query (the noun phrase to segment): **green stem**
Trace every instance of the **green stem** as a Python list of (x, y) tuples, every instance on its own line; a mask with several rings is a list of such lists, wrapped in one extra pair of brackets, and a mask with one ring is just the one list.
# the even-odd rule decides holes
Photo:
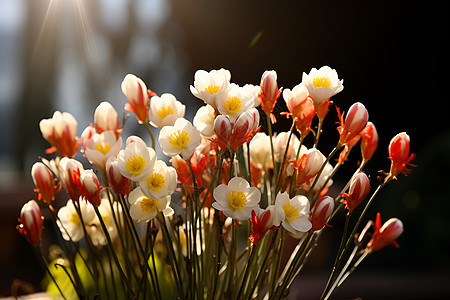
[(349, 222), (351, 215), (351, 211), (350, 211), (346, 214), (346, 218), (343, 233), (338, 251), (333, 266), (332, 271), (329, 277), (320, 299), (324, 299), (324, 298), (331, 283), (335, 273), (338, 267), (338, 262), (341, 252), (343, 249), (345, 239), (348, 228)]
[(249, 266), (252, 264), (255, 251), (253, 245), (251, 245), (250, 248), (250, 254), (244, 267), (245, 269), (244, 275), (242, 280), (242, 284), (241, 285), (238, 293), (236, 299), (239, 299), (244, 289), (246, 289), (247, 285), (247, 281), (248, 275), (250, 268)]
[(317, 127), (317, 132), (314, 143), (314, 148), (318, 148), (317, 147), (319, 140), (322, 130), (322, 127), (324, 119), (319, 119), (318, 128)]
[(153, 134), (149, 125), (148, 120), (147, 120), (143, 123), (151, 138), (152, 147), (155, 151), (156, 150), (155, 147), (155, 138)]
[(292, 124), (286, 145), (286, 147), (283, 155), (282, 160), (280, 167), (280, 172), (278, 173), (278, 177), (276, 181), (276, 186), (275, 193), (277, 194), (280, 188), (281, 183), (281, 179), (286, 161), (287, 154), (289, 147), (290, 141), (292, 137), (295, 126), (295, 123), (294, 118)]
[(117, 267), (119, 271), (119, 273), (122, 279), (125, 283), (128, 289), (128, 292), (133, 296), (131, 297), (135, 297), (135, 295), (128, 279), (123, 271), (122, 267), (114, 250), (114, 249), (111, 238), (101, 215), (98, 209), (98, 207), (94, 206), (94, 210), (100, 222), (102, 228), (106, 237), (108, 246), (110, 249), (114, 260)]
[[(51, 279), (54, 283), (62, 297), (65, 299), (67, 299), (66, 298), (62, 292), (61, 288), (59, 286), (50, 270), (49, 269), (46, 260), (45, 260), (41, 250), (40, 245), (39, 245), (36, 247), (39, 253), (43, 263)], [(78, 290), (76, 289), (75, 289), (76, 291)], [(73, 281), (72, 282), (73, 284)]]

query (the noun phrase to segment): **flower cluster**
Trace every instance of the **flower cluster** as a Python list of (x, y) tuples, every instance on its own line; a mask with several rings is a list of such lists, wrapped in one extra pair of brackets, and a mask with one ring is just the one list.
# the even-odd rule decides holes
[[(60, 231), (66, 253), (61, 257), (65, 273), (49, 270), (53, 284), (64, 297), (111, 297), (146, 298), (146, 294), (156, 298), (223, 298), (241, 299), (260, 298), (267, 294), (272, 299), (282, 299), (294, 279), (306, 263), (310, 252), (318, 245), (321, 234), (336, 213), (344, 209), (347, 217), (341, 244), (330, 278), (321, 298), (328, 298), (366, 256), (390, 244), (397, 245), (395, 241), (404, 229), (399, 219), (391, 219), (382, 226), (379, 215), (358, 234), (359, 226), (379, 190), (402, 173), (415, 155), (409, 153), (409, 136), (403, 132), (393, 138), (389, 146), (390, 170), (369, 197), (372, 184), (363, 169), (373, 156), (378, 144), (378, 133), (364, 105), (359, 102), (352, 105), (346, 114), (336, 107), (339, 121), (337, 146), (326, 156), (318, 148), (324, 120), (330, 111), (331, 97), (344, 90), (343, 81), (334, 69), (325, 66), (303, 74), (302, 81), (292, 89), (278, 87), (276, 71), (265, 71), (259, 85), (248, 84), (241, 86), (231, 82), (231, 72), (224, 69), (196, 72), (190, 92), (205, 103), (196, 113), (192, 123), (184, 117), (186, 107), (170, 93), (158, 95), (147, 88), (143, 80), (132, 74), (126, 75), (121, 86), (127, 100), (124, 109), (134, 113), (138, 122), (148, 130), (151, 146), (140, 136), (124, 136), (117, 112), (109, 102), (100, 103), (94, 113), (93, 124), (88, 125), (77, 137), (77, 120), (69, 113), (54, 112), (53, 118), (42, 120), (40, 124), (42, 135), (52, 145), (47, 154), (57, 152), (60, 156), (34, 163), (31, 173), (41, 205), (48, 208)], [(33, 246), (39, 247), (44, 221), (39, 203), (31, 199), (21, 210), (18, 229)], [(333, 178), (360, 141), (361, 162), (340, 193), (332, 193)], [(281, 114), (292, 120), (290, 131), (274, 133), (271, 128), (277, 117), (272, 113), (282, 95), (288, 111)], [(286, 265), (280, 264), (285, 239), (298, 239), (298, 244)], [(66, 191), (64, 205), (56, 205), (56, 195), (62, 188)], [(261, 132), (260, 119), (266, 117), (268, 132)], [(372, 223), (374, 229), (369, 242), (364, 240)], [(156, 157), (156, 147), (160, 147), (166, 157)], [(79, 150), (85, 158), (84, 162), (74, 159)], [(67, 276), (71, 287), (60, 288)], [(354, 227), (348, 226), (351, 217), (358, 218)], [(159, 129), (157, 140), (149, 125)], [(352, 246), (356, 248), (349, 256), (348, 249)], [(317, 117), (317, 128), (313, 123)]]

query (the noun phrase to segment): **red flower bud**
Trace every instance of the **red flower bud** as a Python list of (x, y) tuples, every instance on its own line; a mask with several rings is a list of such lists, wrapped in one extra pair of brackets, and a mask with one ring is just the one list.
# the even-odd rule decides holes
[(324, 196), (317, 201), (311, 214), (311, 220), (312, 226), (311, 231), (313, 232), (322, 229), (326, 224), (334, 209), (334, 200), (332, 197), (328, 196)]
[(366, 109), (363, 104), (357, 102), (351, 106), (344, 120), (341, 114), (338, 112), (339, 117), (341, 125), (338, 129), (340, 136), (340, 143), (345, 144), (358, 135), (363, 130), (367, 123), (368, 119), (368, 113)]
[(346, 204), (346, 208), (353, 211), (370, 192), (370, 183), (368, 178), (365, 173), (358, 173), (352, 180), (350, 185), (349, 192), (341, 195), (345, 200), (342, 201), (342, 203)]
[(112, 156), (107, 160), (106, 165), (106, 173), (108, 177), (108, 179), (113, 188), (113, 189), (116, 193), (117, 194), (125, 196), (129, 194), (130, 192), (130, 179), (127, 178), (123, 176), (120, 172), (118, 168), (118, 164), (117, 159), (113, 156)]
[(19, 222), (22, 223), (18, 225), (17, 228), (21, 234), (25, 237), (30, 244), (36, 247), (39, 243), (41, 238), (43, 227), (44, 217), (42, 216), (40, 208), (38, 204), (35, 200), (31, 200), (22, 207)]
[(401, 221), (396, 218), (392, 218), (385, 222), (381, 228), (381, 218), (378, 212), (375, 224), (375, 230), (372, 238), (367, 245), (367, 248), (371, 248), (371, 250), (375, 251), (383, 248), (388, 245), (392, 244), (397, 247), (399, 247), (395, 240), (402, 234), (403, 230), (403, 225)]
[(281, 93), (282, 88), (278, 89), (277, 80), (277, 76), (276, 72), (272, 70), (273, 71), (265, 71), (261, 78), (260, 86), (261, 90), (258, 96), (261, 101), (261, 108), (266, 114), (270, 114), (273, 110), (277, 100)]
[(221, 115), (217, 116), (214, 122), (214, 130), (217, 136), (218, 140), (218, 144), (221, 150), (224, 151), (227, 149), (228, 144), (231, 134), (232, 126), (231, 121), (228, 116), (224, 115)]
[(406, 174), (409, 171), (406, 167), (413, 158), (414, 158), (415, 154), (409, 154), (409, 150), (410, 140), (409, 136), (404, 132), (403, 132), (396, 135), (391, 141), (389, 147), (389, 157), (391, 160), (391, 165), (389, 177), (391, 177), (395, 179), (398, 174), (402, 172)]
[(376, 129), (373, 123), (372, 122), (368, 122), (366, 126), (361, 132), (361, 150), (362, 156), (365, 161), (369, 161), (377, 148), (378, 140), (378, 134)]
[(52, 172), (41, 162), (38, 162), (33, 165), (31, 172), (34, 183), (36, 187), (35, 191), (38, 192), (38, 200), (42, 200), (44, 203), (49, 204), (55, 200), (55, 194), (60, 190), (61, 186), (58, 180), (54, 177)]
[(90, 170), (85, 170), (80, 174), (81, 192), (82, 196), (88, 201), (95, 207), (99, 206), (101, 202), (100, 192), (103, 188), (100, 183), (96, 175), (93, 170), (89, 169)]

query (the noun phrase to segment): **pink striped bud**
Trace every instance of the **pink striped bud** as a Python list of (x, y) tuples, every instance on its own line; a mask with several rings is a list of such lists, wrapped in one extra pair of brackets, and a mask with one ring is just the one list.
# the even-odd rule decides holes
[(96, 109), (94, 115), (94, 123), (98, 133), (102, 133), (102, 132), (107, 130), (116, 132), (120, 126), (119, 122), (118, 113), (110, 103), (105, 101), (99, 104)]
[(342, 203), (346, 204), (346, 208), (350, 211), (353, 211), (370, 192), (370, 181), (365, 173), (358, 173), (352, 180), (350, 185), (349, 192), (341, 195), (345, 200), (342, 201)]
[(260, 116), (256, 108), (253, 108), (249, 110), (242, 113), (236, 120), (232, 128), (232, 131), (229, 143), (232, 150), (236, 151), (238, 147), (245, 143), (251, 141), (260, 128), (259, 125)]
[(61, 186), (57, 179), (54, 177), (52, 172), (41, 162), (38, 162), (33, 165), (31, 172), (32, 177), (34, 183), (36, 187), (35, 192), (39, 193), (38, 194), (38, 200), (42, 200), (44, 203), (49, 204), (55, 200), (55, 194), (60, 190)]
[(391, 141), (389, 147), (389, 157), (391, 160), (390, 177), (395, 178), (398, 174), (402, 172), (407, 173), (408, 169), (405, 168), (413, 158), (414, 158), (415, 154), (409, 154), (409, 150), (410, 140), (409, 136), (404, 132), (403, 132), (396, 135)]
[(370, 160), (377, 148), (378, 140), (379, 140), (378, 135), (376, 128), (372, 122), (368, 122), (366, 126), (361, 132), (361, 150), (362, 156), (363, 158), (366, 162)]
[(378, 212), (377, 217), (375, 224), (375, 231), (372, 238), (367, 245), (367, 247), (374, 251), (379, 250), (383, 248), (388, 245), (392, 244), (397, 247), (399, 247), (395, 240), (403, 233), (403, 225), (401, 221), (396, 218), (392, 218), (385, 222), (383, 226), (380, 229), (381, 223), (381, 218)]
[(83, 171), (80, 176), (81, 189), (81, 193), (84, 198), (91, 203), (94, 207), (98, 207), (101, 202), (100, 192), (103, 188), (100, 183), (96, 175), (93, 170), (89, 169)]
[(218, 116), (217, 116), (214, 122), (214, 130), (218, 138), (218, 144), (221, 150), (224, 151), (227, 149), (228, 143), (231, 135), (232, 127), (231, 121), (229, 117), (225, 115), (220, 115)]
[(316, 176), (320, 170), (321, 167), (324, 162), (324, 158), (320, 151), (315, 148), (312, 148), (305, 152), (298, 161), (294, 162), (294, 166), (297, 170), (297, 185), (299, 186), (305, 183), (309, 185), (310, 184), (310, 180)]
[(313, 232), (322, 229), (326, 224), (334, 209), (334, 200), (332, 197), (328, 196), (324, 196), (317, 201), (311, 214), (311, 220), (312, 226), (311, 231)]
[(258, 96), (261, 101), (261, 108), (266, 114), (270, 114), (273, 110), (277, 100), (281, 93), (282, 88), (278, 89), (277, 80), (277, 72), (273, 71), (265, 71), (261, 78), (260, 86), (261, 90)]
[(109, 181), (113, 188), (113, 189), (116, 193), (116, 194), (125, 196), (129, 194), (130, 192), (130, 179), (127, 178), (123, 176), (120, 172), (118, 168), (118, 164), (117, 159), (113, 156), (112, 156), (107, 160), (106, 165), (106, 173)]
[(44, 218), (42, 215), (40, 208), (38, 204), (35, 200), (30, 200), (22, 207), (19, 220), (20, 224), (16, 227), (19, 231), (27, 240), (30, 244), (36, 247), (39, 243), (41, 238), (43, 227)]
[(363, 130), (367, 123), (368, 119), (368, 113), (366, 109), (363, 104), (357, 102), (351, 106), (344, 120), (343, 121), (342, 115), (339, 114), (341, 125), (338, 129), (340, 136), (340, 143), (345, 144), (359, 134)]

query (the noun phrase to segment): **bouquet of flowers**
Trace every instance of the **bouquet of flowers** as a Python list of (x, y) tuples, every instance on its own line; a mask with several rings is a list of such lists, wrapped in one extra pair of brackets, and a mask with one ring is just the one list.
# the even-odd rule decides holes
[[(170, 93), (158, 95), (151, 91), (141, 79), (131, 74), (125, 76), (121, 88), (128, 101), (123, 109), (134, 113), (138, 122), (148, 130), (149, 139), (133, 136), (124, 137), (117, 112), (109, 102), (100, 102), (94, 113), (94, 121), (77, 138), (77, 120), (69, 113), (56, 111), (51, 119), (42, 119), (39, 125), (43, 136), (51, 145), (46, 154), (57, 152), (60, 156), (35, 162), (31, 171), (39, 203), (32, 199), (21, 209), (18, 230), (41, 254), (48, 271), (47, 290), (51, 293), (67, 299), (125, 299), (281, 299), (286, 297), (291, 284), (306, 264), (312, 252), (318, 245), (326, 224), (339, 212), (346, 216), (341, 243), (321, 298), (327, 300), (367, 256), (389, 244), (393, 244), (403, 230), (402, 222), (394, 217), (382, 225), (379, 214), (364, 227), (359, 228), (369, 207), (380, 190), (400, 174), (408, 172), (407, 165), (415, 155), (409, 153), (409, 136), (403, 132), (395, 136), (389, 144), (390, 172), (380, 172), (376, 190), (363, 170), (377, 148), (378, 136), (374, 123), (368, 121), (368, 112), (362, 103), (354, 103), (345, 114), (337, 107), (339, 139), (334, 149), (326, 157), (318, 148), (323, 123), (332, 104), (331, 97), (344, 89), (335, 69), (325, 66), (303, 74), (302, 82), (291, 90), (278, 88), (276, 71), (264, 71), (259, 86), (248, 84), (242, 87), (231, 82), (231, 73), (227, 70), (197, 71), (190, 89), (193, 95), (206, 103), (195, 115), (192, 123), (184, 118), (186, 107)], [(340, 193), (332, 195), (329, 189), (338, 170), (360, 141), (361, 159)], [(40, 246), (44, 220), (40, 207), (46, 208), (59, 230), (61, 244), (44, 256)], [(273, 133), (272, 126), (280, 116), (274, 116), (273, 110), (281, 94), (289, 111), (280, 114), (293, 121), (289, 131)], [(62, 186), (67, 193), (68, 203), (57, 209), (52, 205)], [(291, 254), (284, 250), (285, 240), (292, 237), (298, 241)], [(89, 169), (73, 157), (80, 151), (89, 163)], [(260, 131), (260, 118), (266, 118), (267, 134)], [(167, 156), (159, 159), (156, 154), (157, 146)], [(160, 129), (156, 140), (150, 125)], [(282, 265), (282, 255), (289, 259)], [(305, 145), (311, 139), (310, 149)]]

